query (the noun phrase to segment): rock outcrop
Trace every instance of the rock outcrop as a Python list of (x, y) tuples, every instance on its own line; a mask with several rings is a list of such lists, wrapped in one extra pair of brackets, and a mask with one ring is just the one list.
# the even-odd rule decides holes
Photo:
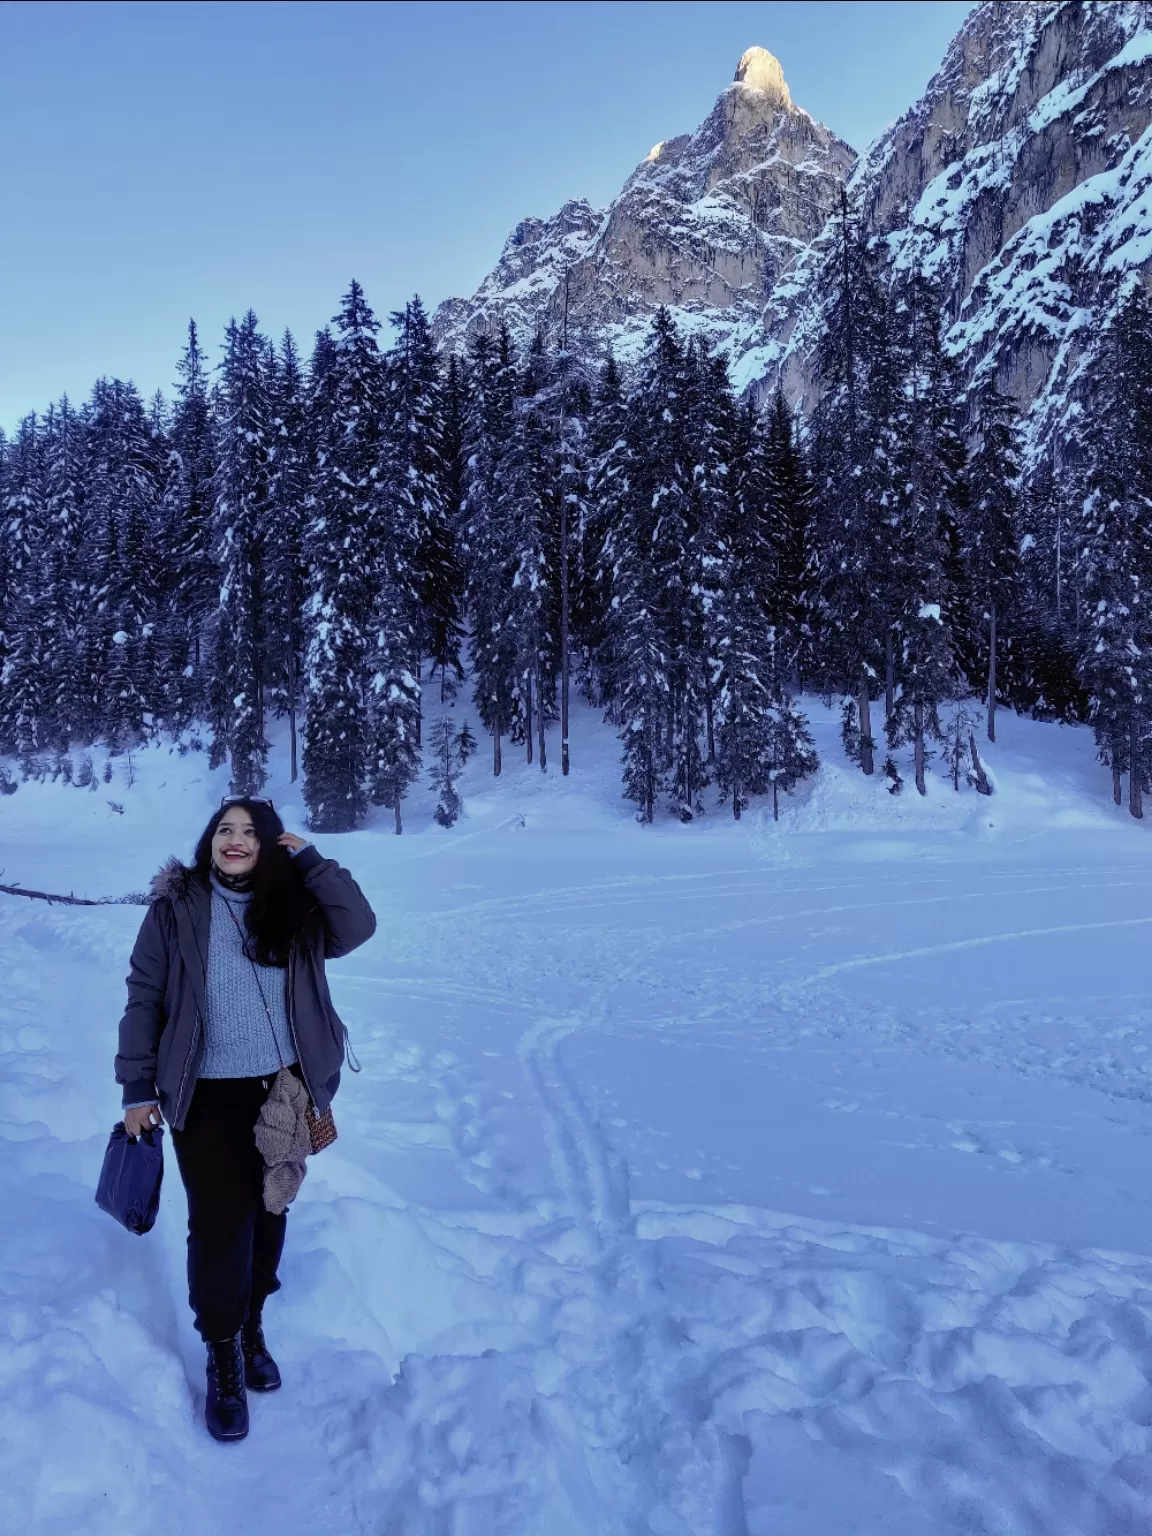
[(857, 159), (848, 145), (793, 103), (778, 60), (761, 48), (749, 49), (709, 117), (695, 132), (656, 144), (606, 210), (572, 201), (549, 220), (528, 219), (515, 230), (496, 267), (473, 298), (441, 305), (434, 320), (440, 342), (462, 348), (471, 334), (506, 321), (522, 341), (540, 327), (555, 337), (567, 321), (570, 344), (599, 357), (610, 347), (627, 364), (658, 305), (670, 306), (680, 323), (727, 352), (738, 387), (769, 391), (780, 381), (793, 404), (812, 405), (817, 387), (811, 360), (823, 302), (820, 275), (842, 189), (898, 265), (915, 265), (940, 280), (950, 345), (972, 383), (991, 373), (1029, 414), (1032, 453), (1037, 455), (1074, 402), (1085, 352), (1110, 312), (1125, 274), (1152, 270), (1152, 5), (1140, 0), (989, 0), (973, 8), (921, 98)]
[(450, 347), (462, 347), (472, 333), (506, 322), (522, 341), (541, 327), (555, 336), (567, 320), (570, 336), (627, 358), (657, 306), (668, 305), (688, 327), (704, 329), (712, 341), (738, 351), (758, 327), (767, 294), (817, 237), (836, 204), (840, 188), (856, 157), (851, 148), (793, 103), (778, 60), (761, 47), (744, 53), (733, 80), (699, 130), (657, 144), (637, 167), (614, 202), (599, 214), (584, 202), (569, 203), (549, 220), (527, 219), (513, 232), (495, 268), (471, 300), (449, 300), (434, 316), (438, 340)]
[[(1028, 414), (1032, 456), (1043, 452), (1062, 416), (1075, 407), (1078, 377), (1087, 350), (1106, 321), (1125, 275), (1136, 270), (1147, 284), (1152, 270), (1152, 7), (1140, 1), (1018, 0), (975, 6), (922, 98), (863, 154), (848, 184), (848, 201), (886, 242), (893, 262), (932, 273), (942, 286), (949, 347), (960, 358), (970, 384), (991, 374)], [(781, 372), (789, 398), (813, 401), (812, 350), (820, 320), (819, 266), (830, 231), (806, 255), (792, 283), (770, 295), (759, 345), (742, 359), (746, 377), (761, 376), (767, 387)]]

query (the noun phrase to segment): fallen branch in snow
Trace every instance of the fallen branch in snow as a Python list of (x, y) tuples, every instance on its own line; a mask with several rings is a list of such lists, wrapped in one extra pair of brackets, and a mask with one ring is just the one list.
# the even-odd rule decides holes
[(35, 899), (41, 899), (53, 903), (80, 905), (95, 905), (118, 904), (147, 905), (147, 897), (135, 892), (123, 897), (94, 899), (86, 898), (78, 898), (71, 894), (65, 895), (25, 889), (17, 886), (0, 884), (0, 892)]

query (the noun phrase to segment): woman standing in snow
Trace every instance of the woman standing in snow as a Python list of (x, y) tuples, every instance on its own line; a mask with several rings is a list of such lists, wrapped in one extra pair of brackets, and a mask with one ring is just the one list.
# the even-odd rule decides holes
[(263, 1392), (280, 1386), (280, 1372), (267, 1350), (262, 1329), (262, 1303), (281, 1286), (277, 1276), (287, 1218), (265, 1208), (264, 1161), (254, 1139), (257, 1119), (281, 1067), (301, 1077), (316, 1115), (325, 1113), (338, 1086), (347, 1035), (333, 1008), (325, 977), (324, 960), (344, 955), (372, 937), (376, 918), (351, 874), (284, 827), (269, 800), (226, 797), (197, 844), (191, 868), (172, 858), (152, 882), (151, 901), (132, 954), (114, 1075), (123, 1089), (125, 1127), (131, 1136), (168, 1120), (189, 1206), (188, 1281), (196, 1327), (208, 1346), (206, 1425), (216, 1439), (241, 1439), (248, 1431), (246, 1387)]

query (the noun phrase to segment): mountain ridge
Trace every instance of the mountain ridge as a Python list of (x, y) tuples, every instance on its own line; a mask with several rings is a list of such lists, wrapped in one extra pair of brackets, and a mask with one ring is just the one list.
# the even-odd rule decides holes
[(655, 145), (606, 208), (572, 199), (550, 218), (522, 220), (475, 296), (448, 300), (435, 311), (436, 339), (449, 350), (464, 349), (473, 334), (506, 323), (522, 343), (538, 329), (557, 337), (566, 326), (573, 348), (596, 358), (611, 350), (626, 367), (635, 358), (654, 309), (666, 304), (681, 326), (727, 355), (737, 388), (765, 395), (780, 384), (792, 406), (807, 411), (817, 396), (813, 352), (823, 313), (820, 274), (841, 192), (898, 266), (915, 265), (939, 281), (950, 348), (959, 357), (969, 389), (993, 376), (1030, 417), (1030, 457), (1044, 455), (1058, 424), (1074, 411), (1086, 353), (1114, 305), (1122, 275), (1136, 267), (1148, 284), (1152, 253), (1152, 17), (1142, 0), (982, 0), (965, 19), (922, 95), (859, 154), (793, 102), (779, 61), (764, 49), (750, 49), (700, 127)]

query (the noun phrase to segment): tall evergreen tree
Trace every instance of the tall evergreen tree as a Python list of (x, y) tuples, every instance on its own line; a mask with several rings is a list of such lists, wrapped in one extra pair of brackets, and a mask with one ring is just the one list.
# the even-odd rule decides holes
[(84, 673), (81, 663), (87, 642), (90, 616), (86, 514), (87, 460), (87, 437), (85, 421), (64, 397), (46, 425), (44, 447), (45, 520), (49, 545), (49, 582), (52, 640), (50, 713), (59, 744), (65, 748), (71, 740), (91, 740), (94, 728), (83, 683)]
[(51, 599), (49, 588), (49, 545), (46, 510), (43, 440), (39, 421), (33, 413), (22, 420), (5, 462), (2, 538), (4, 573), (3, 603), (0, 609), (4, 645), (0, 678), (0, 750), (26, 759), (50, 743), (49, 635), (43, 622)]
[(379, 325), (358, 283), (353, 280), (335, 319), (331, 349), (319, 340), (313, 366), (311, 408), (316, 460), (309, 497), (305, 546), (308, 552), (310, 594), (305, 608), (308, 632), (305, 681), (307, 705), (303, 760), (310, 825), (318, 830), (352, 830), (366, 810), (370, 745), (367, 713), (368, 659), (373, 593), (379, 583), (379, 479), (384, 392), (383, 365), (376, 339)]
[(939, 320), (940, 300), (929, 283), (915, 273), (898, 285), (893, 317), (893, 350), (901, 370), (899, 397), (895, 404), (892, 482), (884, 489), (885, 520), (890, 539), (885, 600), (886, 636), (886, 729), (890, 748), (910, 741), (914, 748), (916, 788), (925, 794), (926, 739), (940, 737), (939, 705), (961, 688), (952, 630), (960, 595), (949, 580), (950, 531), (954, 525), (953, 491), (960, 465), (953, 373), (944, 354)]
[(161, 574), (155, 555), (159, 524), (160, 454), (136, 386), (116, 379), (97, 381), (89, 407), (87, 521), (96, 557), (91, 587), (90, 643), (85, 647), (83, 687), (100, 732), (115, 751), (138, 743), (154, 721), (162, 690), (154, 629)]
[(891, 622), (887, 566), (891, 543), (894, 431), (898, 383), (889, 334), (887, 297), (881, 279), (878, 256), (858, 218), (850, 214), (843, 190), (837, 232), (823, 275), (827, 297), (817, 355), (822, 394), (814, 416), (815, 451), (821, 515), (820, 535), (822, 586), (820, 606), (821, 664), (826, 687), (837, 688), (855, 701), (859, 726), (859, 761), (866, 775), (875, 771), (870, 701), (877, 697), (884, 667), (885, 637)]
[(171, 420), (168, 474), (161, 514), (164, 541), (169, 552), (171, 577), (162, 624), (164, 661), (169, 687), (164, 717), (175, 731), (183, 729), (206, 707), (206, 672), (213, 653), (212, 630), (218, 605), (219, 587), (213, 536), (215, 432), (205, 361), (195, 322), (190, 320), (186, 347), (177, 365), (178, 387)]
[(977, 424), (981, 440), (970, 466), (971, 494), (966, 555), (975, 608), (987, 639), (981, 649), (987, 657), (985, 690), (988, 740), (995, 742), (998, 652), (1011, 617), (1018, 585), (1018, 549), (1017, 514), (1020, 498), (1020, 468), (1017, 444), (1018, 422), (1014, 403), (991, 384), (978, 397)]
[[(449, 668), (457, 681), (462, 675), (460, 652), (462, 633), (460, 614), (464, 583), (457, 556), (453, 498), (458, 496), (458, 441), (450, 444), (454, 461), (450, 471), (447, 455), (444, 389), (427, 315), (418, 296), (390, 317), (397, 338), (386, 359), (385, 490), (393, 551), (389, 560), (394, 579), (406, 592), (410, 612), (408, 624), (415, 638), (416, 652), (410, 664), (418, 676), (423, 657), (430, 661), (433, 674), (439, 669), (444, 692)], [(458, 414), (451, 425), (454, 434), (459, 432)], [(454, 413), (459, 411), (459, 399), (453, 401)]]
[(518, 658), (510, 618), (511, 596), (515, 557), (514, 532), (509, 506), (500, 493), (503, 465), (515, 437), (517, 376), (511, 338), (504, 328), (494, 343), (486, 334), (476, 337), (469, 360), (468, 481), (464, 507), (461, 547), (467, 576), (474, 700), (482, 722), (493, 738), (493, 771), (498, 777), (502, 768), (502, 737), (519, 727), (517, 678)]
[[(805, 720), (787, 692), (789, 663), (768, 615), (784, 602), (777, 583), (781, 580), (781, 553), (787, 532), (778, 524), (770, 533), (766, 525), (775, 487), (769, 482), (758, 486), (756, 475), (746, 465), (734, 498), (719, 529), (712, 557), (714, 604), (711, 628), (718, 708), (717, 773), (721, 793), (730, 799), (734, 817), (739, 819), (751, 796), (772, 790), (774, 815), (778, 817), (779, 794), (816, 769), (817, 761)], [(754, 452), (756, 422), (746, 414), (740, 422)]]
[(310, 474), (306, 419), (306, 387), (294, 338), (286, 331), (273, 363), (271, 379), (272, 430), (267, 514), (264, 539), (267, 622), (266, 626), (270, 705), (278, 716), (288, 716), (289, 729), (290, 777), (294, 783), (297, 776), (297, 710), (300, 701), (306, 571), (303, 545), (305, 510)]
[(396, 835), (402, 833), (402, 800), (420, 772), (420, 686), (411, 664), (417, 649), (409, 593), (386, 577), (374, 604), (371, 629), (374, 638), (368, 654), (369, 679), (367, 699), (368, 783), (371, 800), (393, 810)]
[(669, 711), (666, 719), (670, 799), (683, 820), (693, 817), (706, 778), (701, 747), (707, 685), (699, 575), (700, 535), (700, 498), (697, 491), (692, 435), (698, 396), (692, 359), (685, 352), (668, 311), (661, 307), (654, 318), (651, 336), (629, 404), (629, 426), (636, 466), (628, 537), (637, 549), (646, 552), (651, 571), (650, 596), (668, 669)]
[(1101, 760), (1112, 767), (1116, 802), (1120, 799), (1120, 773), (1130, 773), (1130, 814), (1142, 817), (1142, 793), (1149, 787), (1152, 708), (1152, 303), (1138, 281), (1133, 280), (1100, 344), (1092, 379), (1097, 407), (1087, 436), (1090, 456), (1084, 512), (1084, 594), (1091, 621), (1082, 660), (1083, 673), (1092, 698), (1091, 717)]
[(267, 624), (264, 537), (268, 523), (274, 415), (267, 343), (259, 331), (255, 314), (249, 310), (242, 321), (228, 324), (218, 397), (213, 532), (220, 577), (216, 663), (224, 701), (223, 714), (214, 724), (218, 733), (214, 751), (218, 761), (228, 752), (232, 793), (256, 793), (265, 783), (268, 746), (264, 730), (264, 692), (267, 680)]
[(618, 568), (629, 556), (628, 541), (637, 531), (629, 515), (632, 493), (632, 447), (627, 428), (627, 410), (621, 375), (614, 359), (610, 354), (599, 376), (591, 411), (588, 434), (588, 511), (577, 533), (573, 593), (573, 625), (586, 659), (588, 683), (593, 701), (613, 707), (619, 691), (620, 662), (612, 647), (624, 639), (614, 618), (620, 607)]

